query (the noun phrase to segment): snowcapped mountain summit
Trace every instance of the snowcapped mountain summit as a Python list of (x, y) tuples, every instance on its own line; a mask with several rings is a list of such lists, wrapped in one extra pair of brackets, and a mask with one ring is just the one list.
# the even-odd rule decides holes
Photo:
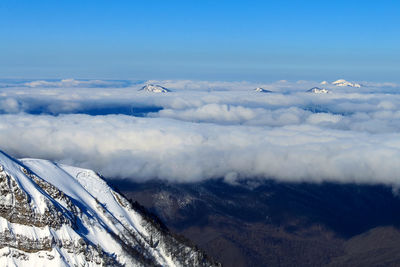
[(330, 92), (330, 91), (324, 88), (314, 87), (308, 90), (306, 91), (310, 93), (321, 94), (325, 94)]
[(267, 93), (271, 93), (272, 91), (259, 87), (258, 87), (255, 89), (253, 90), (257, 92)]
[(139, 90), (142, 91), (157, 93), (164, 93), (171, 92), (170, 90), (160, 85), (158, 85), (148, 84), (144, 86)]
[(46, 160), (32, 159), (16, 160), (0, 151), (0, 266), (170, 266), (210, 266), (214, 265), (203, 253), (175, 237), (165, 228), (110, 187), (94, 171), (54, 163)]
[(344, 86), (359, 88), (362, 86), (361, 84), (349, 82), (343, 79), (338, 79), (340, 80), (337, 80), (333, 82), (332, 83), (332, 84), (337, 86), (340, 87), (346, 87)]

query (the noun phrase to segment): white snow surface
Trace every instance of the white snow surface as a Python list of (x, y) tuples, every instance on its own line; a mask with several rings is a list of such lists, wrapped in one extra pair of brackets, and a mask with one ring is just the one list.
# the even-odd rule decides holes
[(334, 85), (340, 87), (346, 87), (344, 86), (359, 88), (362, 86), (361, 84), (349, 82), (343, 79), (338, 79), (340, 80), (337, 80), (331, 83)]
[[(42, 228), (38, 227), (8, 222), (5, 218), (0, 217), (0, 232), (7, 230), (16, 235), (20, 235), (27, 239), (37, 240), (41, 238), (49, 237), (58, 240), (69, 240), (77, 244), (80, 238), (95, 246), (100, 245), (103, 250), (111, 255), (115, 254), (117, 262), (130, 266), (134, 265), (130, 256), (126, 254), (121, 245), (112, 235), (116, 235), (123, 238), (126, 231), (137, 233), (136, 238), (145, 245), (150, 235), (143, 226), (143, 217), (127, 205), (127, 201), (108, 186), (106, 182), (93, 171), (54, 163), (46, 160), (34, 159), (23, 159), (19, 161), (12, 158), (0, 151), (0, 171), (14, 178), (21, 189), (31, 197), (32, 203), (39, 213), (43, 214), (46, 207), (46, 201), (51, 198), (21, 169), (25, 168), (29, 170), (35, 175), (59, 189), (72, 200), (73, 204), (81, 210), (82, 214), (81, 219), (82, 225), (77, 229), (73, 229), (67, 224), (58, 229), (53, 229), (47, 226)], [(33, 253), (22, 252), (15, 248), (5, 247), (0, 250), (0, 266), (72, 266), (76, 265), (95, 266), (96, 262), (87, 263), (84, 256), (74, 253), (68, 253), (66, 249), (55, 247), (50, 251), (41, 251)], [(161, 266), (176, 266), (161, 246), (154, 248), (146, 244), (146, 250)], [(59, 204), (65, 207), (65, 203), (58, 200)], [(138, 242), (132, 240), (129, 242)]]
[(144, 86), (139, 90), (147, 91), (145, 92), (160, 93), (165, 93), (170, 92), (170, 90), (160, 85), (159, 85), (148, 84)]
[(310, 93), (321, 94), (325, 94), (330, 92), (330, 91), (324, 88), (312, 87), (314, 88), (312, 88), (306, 91)]
[(273, 91), (271, 91), (260, 87), (258, 87), (254, 90), (257, 92), (269, 93)]

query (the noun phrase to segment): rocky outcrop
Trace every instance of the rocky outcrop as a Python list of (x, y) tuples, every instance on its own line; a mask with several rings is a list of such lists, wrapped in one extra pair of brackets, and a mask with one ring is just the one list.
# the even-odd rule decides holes
[[(45, 199), (46, 206), (44, 214), (38, 212), (31, 204), (30, 196), (24, 191), (23, 191), (14, 178), (3, 171), (0, 171), (0, 217), (7, 219), (7, 221), (24, 225), (30, 225), (40, 227), (49, 226), (58, 229), (61, 225), (66, 224), (72, 226), (73, 224), (70, 219), (63, 216), (64, 212), (61, 207), (48, 199)], [(22, 170), (26, 172), (23, 168)]]

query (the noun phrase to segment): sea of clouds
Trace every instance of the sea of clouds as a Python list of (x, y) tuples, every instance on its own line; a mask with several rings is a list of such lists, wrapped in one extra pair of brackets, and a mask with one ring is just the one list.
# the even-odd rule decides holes
[[(364, 83), (362, 88), (323, 86), (311, 81), (300, 81), (296, 82), (280, 81), (271, 83), (200, 81), (147, 81), (172, 89), (171, 93), (159, 94), (137, 90), (144, 86), (142, 82), (88, 80), (67, 79), (59, 81), (0, 81), (0, 149), (16, 157), (31, 157), (48, 159), (67, 164), (93, 169), (108, 178), (128, 178), (137, 181), (144, 181), (157, 178), (180, 182), (192, 182), (215, 178), (222, 178), (233, 183), (239, 179), (250, 178), (289, 181), (361, 183), (400, 186), (400, 86), (392, 83)], [(313, 86), (325, 87), (330, 90), (330, 94), (314, 94), (305, 92)], [(262, 87), (274, 93), (254, 92), (255, 87)]]

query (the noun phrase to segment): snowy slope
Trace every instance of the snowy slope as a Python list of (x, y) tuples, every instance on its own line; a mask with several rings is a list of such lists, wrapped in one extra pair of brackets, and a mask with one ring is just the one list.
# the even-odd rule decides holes
[(165, 93), (170, 92), (170, 90), (164, 87), (159, 85), (148, 84), (144, 86), (139, 90), (142, 91), (143, 91), (155, 93)]
[(269, 93), (273, 92), (271, 91), (260, 87), (256, 87), (258, 88), (254, 89), (256, 92)]
[(359, 88), (362, 86), (361, 84), (349, 82), (343, 79), (338, 79), (340, 80), (337, 80), (331, 83), (334, 85), (340, 87), (346, 87), (344, 86)]
[(329, 90), (328, 90), (324, 88), (320, 89), (322, 88), (316, 87), (314, 87), (308, 90), (306, 91), (310, 93), (320, 94), (324, 94), (329, 93)]
[(105, 181), (92, 171), (58, 164), (46, 160), (30, 159), (16, 160), (0, 151), (0, 266), (95, 266), (99, 265), (122, 266), (146, 266), (151, 265), (174, 266), (212, 266), (202, 253), (175, 239), (167, 230), (163, 230), (133, 208), (129, 201), (109, 187)]

